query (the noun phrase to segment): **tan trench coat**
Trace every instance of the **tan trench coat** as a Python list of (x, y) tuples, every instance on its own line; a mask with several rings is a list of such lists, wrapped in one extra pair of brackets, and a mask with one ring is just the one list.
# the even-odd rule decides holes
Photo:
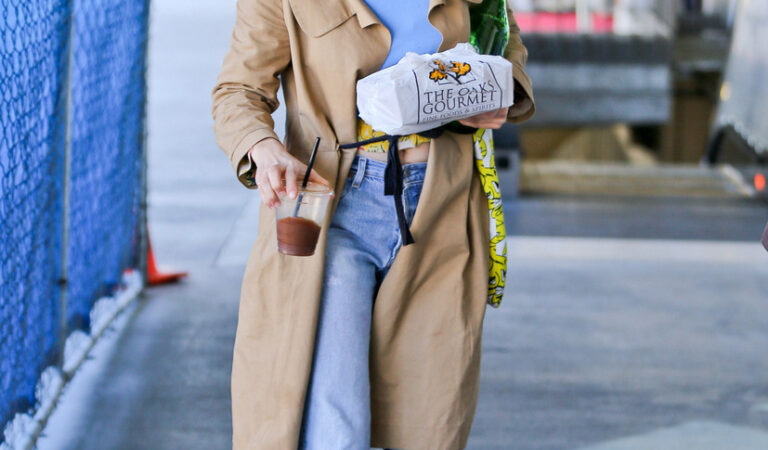
[[(406, 449), (457, 449), (465, 446), (477, 403), (481, 334), (486, 302), (489, 226), (487, 204), (473, 164), (471, 136), (447, 133), (431, 142), (425, 183), (411, 229), (417, 243), (401, 249), (376, 298), (370, 346), (372, 446)], [(355, 151), (340, 151), (337, 144), (356, 141), (355, 81), (379, 69), (389, 51), (390, 34), (362, 0), (239, 0), (231, 46), (212, 96), (217, 141), (228, 156), (239, 178), (253, 168), (246, 152), (257, 142), (274, 134), (271, 114), (277, 106), (276, 93), (281, 79), (287, 108), (286, 148), (304, 162), (316, 135), (323, 139), (314, 168), (340, 191), (350, 167)], [(257, 238), (250, 254), (242, 286), (231, 380), (234, 449), (296, 449), (311, 366), (321, 287), (326, 224), (316, 254), (306, 259), (277, 253), (274, 212), (262, 206)], [(443, 35), (441, 51), (469, 40), (468, 0), (430, 0), (429, 20)], [(533, 115), (531, 84), (523, 69), (527, 54), (521, 42), (516, 24), (511, 18), (512, 34), (506, 56), (513, 62), (516, 81), (525, 94), (517, 98), (518, 106), (510, 111), (510, 120), (521, 121)]]

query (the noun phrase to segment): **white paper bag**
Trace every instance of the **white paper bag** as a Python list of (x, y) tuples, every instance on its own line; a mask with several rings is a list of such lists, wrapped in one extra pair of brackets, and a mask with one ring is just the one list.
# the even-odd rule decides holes
[(513, 104), (514, 83), (511, 63), (500, 56), (478, 54), (470, 44), (462, 43), (451, 49), (440, 53), (419, 55), (414, 53), (408, 53), (395, 65), (367, 76), (357, 82), (357, 105), (360, 116), (376, 130), (395, 135), (402, 135), (416, 133), (431, 129), (455, 120), (473, 116), (480, 113), (508, 107)]

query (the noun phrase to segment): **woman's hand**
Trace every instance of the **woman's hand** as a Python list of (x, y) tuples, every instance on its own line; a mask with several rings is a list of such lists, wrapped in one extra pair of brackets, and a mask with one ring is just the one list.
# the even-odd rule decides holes
[[(292, 199), (297, 197), (299, 180), (303, 179), (307, 166), (288, 153), (282, 143), (273, 138), (267, 138), (254, 145), (249, 151), (250, 158), (256, 165), (255, 179), (263, 202), (270, 208), (274, 208), (280, 205), (279, 194), (286, 193)], [(314, 169), (310, 173), (309, 181), (329, 185), (327, 181), (316, 173)]]
[(508, 107), (483, 113), (457, 121), (463, 125), (475, 128), (500, 129), (507, 119)]

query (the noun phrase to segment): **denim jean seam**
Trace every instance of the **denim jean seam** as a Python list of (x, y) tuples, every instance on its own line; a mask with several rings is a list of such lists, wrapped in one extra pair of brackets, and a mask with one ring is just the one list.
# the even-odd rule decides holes
[(386, 263), (385, 262), (384, 268), (389, 269), (393, 263), (402, 245), (402, 241), (401, 234), (397, 226), (394, 230), (396, 237), (395, 244), (393, 245)]
[(366, 178), (366, 173), (367, 158), (357, 158), (357, 166), (355, 175), (352, 181), (352, 186), (355, 188), (359, 188), (361, 183), (362, 183), (364, 178)]
[(409, 180), (405, 180), (403, 186), (405, 187), (403, 188), (411, 187), (415, 185), (421, 184), (425, 183), (423, 179), (411, 179)]
[(420, 198), (420, 192), (416, 197), (416, 205), (414, 205), (414, 210), (412, 214), (410, 213), (411, 207), (411, 197), (408, 192), (408, 191), (421, 183), (413, 182), (403, 187), (404, 189), (402, 197), (403, 201), (404, 209), (408, 215), (407, 220), (410, 226), (414, 219)]
[(346, 182), (345, 183), (338, 197), (338, 203), (340, 203), (342, 199), (344, 199), (352, 188), (351, 183), (351, 179)]

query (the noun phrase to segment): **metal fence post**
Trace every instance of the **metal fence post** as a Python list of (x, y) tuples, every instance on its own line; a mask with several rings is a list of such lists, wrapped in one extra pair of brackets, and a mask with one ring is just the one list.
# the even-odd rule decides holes
[(145, 286), (148, 280), (147, 275), (148, 228), (148, 219), (147, 215), (148, 203), (147, 199), (148, 195), (148, 167), (147, 124), (148, 100), (148, 77), (149, 39), (149, 24), (151, 1), (145, 0), (145, 9), (143, 18), (142, 18), (145, 30), (142, 54), (143, 59), (142, 64), (142, 106), (140, 124), (139, 137), (141, 144), (140, 192), (139, 197), (139, 221), (138, 219), (139, 246), (137, 254), (138, 260), (136, 264)]
[(64, 128), (62, 186), (62, 224), (61, 231), (62, 235), (61, 242), (61, 277), (59, 281), (60, 291), (60, 311), (59, 352), (57, 366), (62, 369), (64, 364), (64, 353), (68, 329), (67, 314), (68, 271), (69, 219), (70, 184), (71, 166), (71, 137), (72, 129), (71, 125), (72, 95), (73, 50), (75, 26), (75, 0), (68, 0), (67, 38), (63, 68), (64, 72), (62, 123)]

